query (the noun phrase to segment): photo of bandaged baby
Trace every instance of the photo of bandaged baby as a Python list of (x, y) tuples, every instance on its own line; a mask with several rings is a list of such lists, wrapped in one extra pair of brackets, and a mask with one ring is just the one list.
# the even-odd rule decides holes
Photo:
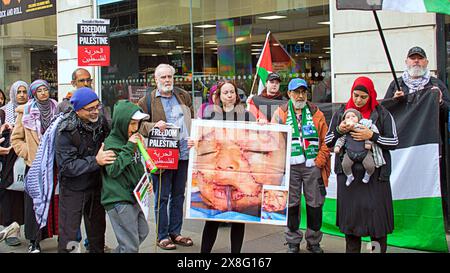
[(192, 160), (191, 195), (191, 212), (204, 218), (260, 222), (264, 185), (286, 187), (286, 175), (287, 169), (286, 162), (287, 132), (264, 130), (264, 126), (258, 125), (258, 129), (238, 128), (226, 128), (203, 126), (197, 127), (195, 150)]

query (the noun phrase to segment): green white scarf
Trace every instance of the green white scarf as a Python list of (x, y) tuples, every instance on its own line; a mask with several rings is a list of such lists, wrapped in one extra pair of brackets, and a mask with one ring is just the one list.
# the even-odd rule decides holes
[(302, 109), (302, 130), (300, 135), (299, 127), (294, 109), (293, 104), (291, 100), (289, 100), (288, 107), (288, 114), (286, 124), (292, 126), (292, 132), (291, 153), (290, 164), (293, 165), (304, 163), (306, 161), (313, 161), (317, 156), (319, 149), (319, 140), (317, 131), (315, 126), (313, 122), (313, 117), (307, 105)]

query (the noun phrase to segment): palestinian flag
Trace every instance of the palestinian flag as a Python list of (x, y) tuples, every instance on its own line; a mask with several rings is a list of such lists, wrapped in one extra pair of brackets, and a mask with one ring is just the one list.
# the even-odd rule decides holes
[[(392, 163), (391, 185), (394, 203), (394, 232), (388, 236), (388, 244), (394, 246), (428, 251), (443, 252), (448, 252), (443, 214), (440, 184), (439, 153), (439, 117), (438, 96), (437, 92), (417, 92), (407, 96), (407, 101), (399, 102), (392, 99), (385, 100), (381, 103), (390, 111), (396, 123), (399, 144), (396, 150), (391, 151)], [(332, 172), (327, 190), (328, 194), (324, 206), (322, 231), (335, 235), (344, 236), (336, 226), (336, 175)], [(329, 105), (320, 109), (323, 111), (330, 111), (337, 108)], [(301, 228), (306, 228), (306, 217), (302, 217)], [(306, 215), (304, 202), (302, 215)], [(332, 159), (332, 166), (334, 166), (334, 153)], [(331, 113), (326, 113), (326, 117), (330, 117)]]
[(386, 10), (404, 12), (422, 13), (426, 12), (441, 13), (450, 15), (450, 1), (446, 0), (374, 0), (368, 1), (354, 0), (337, 0), (337, 9), (340, 10), (350, 9), (363, 10)]
[(291, 56), (287, 52), (279, 41), (268, 31), (265, 42), (260, 56), (256, 66), (257, 68), (257, 74), (259, 78), (258, 94), (260, 94), (264, 88), (267, 80), (267, 77), (270, 73), (275, 72), (283, 71), (290, 72), (295, 65), (295, 62)]

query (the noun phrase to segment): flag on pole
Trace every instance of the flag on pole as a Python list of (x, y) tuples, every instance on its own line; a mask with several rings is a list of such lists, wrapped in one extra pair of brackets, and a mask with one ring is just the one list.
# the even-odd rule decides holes
[[(439, 153), (439, 117), (438, 96), (437, 92), (421, 91), (421, 92), (408, 95), (413, 97), (409, 103), (396, 101), (389, 99), (381, 102), (391, 113), (395, 120), (399, 139), (399, 144), (395, 151), (391, 151), (392, 161), (392, 172), (390, 178), (393, 199), (394, 219), (394, 232), (388, 235), (388, 244), (394, 246), (428, 251), (443, 252), (448, 252), (444, 222), (440, 184)], [(323, 220), (322, 231), (329, 234), (343, 236), (336, 224), (336, 199), (337, 195), (336, 174), (332, 172), (327, 190), (327, 194), (323, 209)], [(320, 108), (329, 119), (332, 114), (332, 110), (337, 108), (331, 104), (323, 104)], [(306, 220), (302, 216), (301, 228), (306, 227)], [(334, 153), (331, 165), (334, 166)], [(301, 205), (305, 213), (305, 204)], [(377, 181), (372, 181), (376, 183), (384, 183)]]
[(434, 13), (441, 13), (450, 15), (450, 1), (446, 0), (369, 0), (365, 1), (357, 0), (337, 0), (337, 9), (340, 10), (350, 9), (363, 10), (383, 10), (417, 13), (433, 12)]
[(260, 94), (264, 88), (267, 80), (268, 75), (273, 72), (285, 71), (289, 73), (292, 68), (295, 67), (295, 62), (293, 58), (287, 52), (279, 41), (274, 37), (270, 31), (267, 34), (263, 48), (260, 56), (256, 66), (257, 68), (257, 74), (259, 78), (258, 94)]

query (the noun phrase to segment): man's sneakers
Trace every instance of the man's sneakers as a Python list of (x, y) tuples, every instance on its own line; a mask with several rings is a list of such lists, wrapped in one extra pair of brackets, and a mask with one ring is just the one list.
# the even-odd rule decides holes
[(10, 236), (10, 235), (15, 234), (20, 230), (20, 227), (17, 222), (13, 222), (12, 224), (5, 228), (1, 231), (0, 232), (0, 242), (1, 242)]
[[(314, 253), (324, 253), (323, 249), (320, 246), (320, 244), (314, 245), (310, 245), (308, 243), (306, 248), (309, 252)], [(289, 246), (288, 247), (287, 253), (299, 253), (300, 251), (300, 246), (299, 244), (289, 243), (285, 243)]]
[(307, 250), (312, 253), (324, 253), (323, 249), (320, 246), (320, 244), (315, 245), (311, 245), (307, 244)]
[(41, 251), (41, 249), (39, 243), (33, 242), (35, 243), (30, 243), (29, 247), (28, 248), (28, 253), (40, 253)]
[(298, 244), (291, 243), (287, 243), (288, 247), (287, 253), (299, 253), (300, 249), (300, 245)]

